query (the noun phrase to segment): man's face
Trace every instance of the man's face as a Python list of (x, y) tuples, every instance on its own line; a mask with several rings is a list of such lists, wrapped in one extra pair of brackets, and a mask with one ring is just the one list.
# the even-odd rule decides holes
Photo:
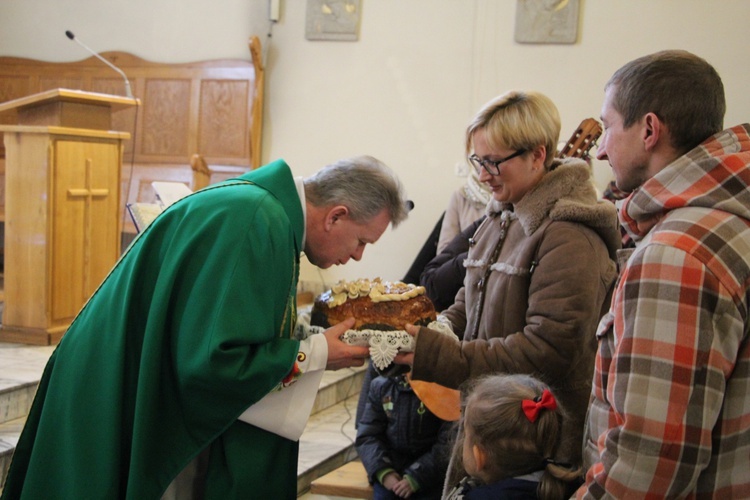
[(623, 118), (619, 112), (615, 110), (611, 103), (616, 87), (609, 87), (606, 92), (601, 114), (601, 119), (604, 126), (604, 131), (600, 140), (596, 156), (600, 160), (607, 160), (612, 168), (618, 188), (628, 192), (640, 187), (647, 179), (647, 157), (643, 139), (644, 128), (641, 122), (637, 122), (625, 129), (623, 125)]
[(384, 209), (369, 221), (365, 223), (354, 222), (349, 215), (348, 210), (344, 208), (342, 210), (331, 214), (324, 228), (317, 228), (311, 231), (307, 238), (305, 253), (309, 261), (318, 267), (325, 269), (335, 265), (344, 265), (351, 259), (357, 261), (361, 259), (365, 246), (376, 242), (387, 228), (390, 223), (389, 213)]

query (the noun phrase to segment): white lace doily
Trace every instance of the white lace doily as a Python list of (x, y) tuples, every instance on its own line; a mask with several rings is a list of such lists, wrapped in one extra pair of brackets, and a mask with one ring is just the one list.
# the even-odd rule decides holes
[(396, 355), (400, 351), (409, 352), (413, 351), (414, 343), (414, 338), (405, 331), (401, 330), (385, 331), (364, 329), (366, 330), (349, 330), (344, 333), (341, 338), (343, 341), (351, 345), (364, 346), (369, 346), (371, 360), (376, 367), (383, 370), (391, 364)]
[[(365, 329), (363, 330), (348, 330), (341, 336), (341, 340), (351, 345), (368, 346), (372, 362), (381, 370), (385, 370), (392, 362), (399, 351), (408, 352), (414, 351), (414, 338), (403, 330), (382, 331), (378, 330)], [(322, 333), (325, 329), (317, 326), (311, 326), (309, 312), (304, 312), (299, 314), (294, 337), (301, 340), (312, 334)], [(457, 338), (453, 332), (450, 322), (444, 317), (438, 316), (437, 321), (430, 322), (429, 328)]]

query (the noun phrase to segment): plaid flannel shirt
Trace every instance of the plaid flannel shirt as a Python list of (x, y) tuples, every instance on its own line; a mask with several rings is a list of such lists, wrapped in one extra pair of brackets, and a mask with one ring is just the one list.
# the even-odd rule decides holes
[(636, 249), (626, 250), (628, 259), (618, 281), (610, 312), (602, 319), (598, 330), (599, 344), (584, 449), (585, 465), (590, 467), (577, 497), (656, 498), (750, 498), (750, 345), (748, 341), (750, 278), (750, 124), (722, 131), (664, 169), (626, 200), (619, 217), (636, 242)]

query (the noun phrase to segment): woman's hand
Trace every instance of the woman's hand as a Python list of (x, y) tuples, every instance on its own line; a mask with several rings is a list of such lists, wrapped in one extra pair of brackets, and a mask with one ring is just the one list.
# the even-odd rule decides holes
[[(407, 365), (411, 367), (413, 364), (414, 356), (414, 352), (399, 352), (394, 359), (394, 363), (402, 365)], [(405, 327), (406, 332), (414, 338), (414, 345), (416, 345), (416, 338), (420, 328), (411, 324), (407, 324)]]

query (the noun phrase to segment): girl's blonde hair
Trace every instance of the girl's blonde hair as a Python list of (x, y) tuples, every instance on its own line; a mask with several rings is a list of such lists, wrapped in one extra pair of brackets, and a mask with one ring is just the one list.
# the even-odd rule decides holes
[[(580, 477), (580, 468), (572, 470), (570, 465), (557, 463), (553, 460), (559, 444), (563, 416), (560, 409), (541, 409), (535, 422), (531, 422), (522, 409), (523, 400), (538, 400), (547, 386), (535, 378), (525, 375), (491, 375), (479, 379), (468, 388), (469, 392), (464, 402), (463, 421), (464, 427), (471, 430), (472, 441), (468, 444), (480, 446), (487, 458), (485, 472), (491, 482), (522, 475), (540, 470), (544, 471), (538, 490), (539, 497), (543, 499), (564, 498), (572, 481)], [(462, 438), (467, 439), (464, 431)]]

